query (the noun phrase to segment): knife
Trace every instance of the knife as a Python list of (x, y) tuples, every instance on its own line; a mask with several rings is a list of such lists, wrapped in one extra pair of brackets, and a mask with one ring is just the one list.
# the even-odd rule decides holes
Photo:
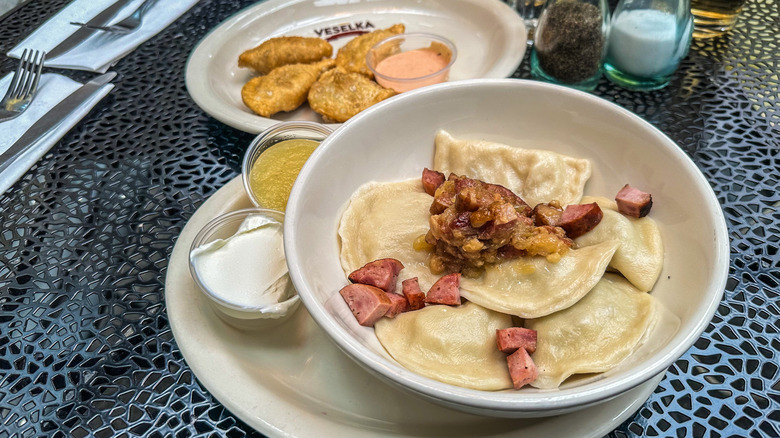
[[(47, 53), (47, 58), (52, 59), (70, 50), (82, 42), (97, 30), (84, 27), (78, 27), (80, 28)], [(118, 0), (86, 23), (88, 26), (105, 26), (115, 16), (117, 12), (133, 0)]]
[(58, 126), (66, 117), (69, 114), (88, 99), (104, 85), (106, 84), (117, 75), (113, 72), (109, 72), (93, 79), (80, 87), (52, 108), (37, 121), (14, 143), (4, 152), (0, 156), (0, 174), (9, 167), (40, 138)]

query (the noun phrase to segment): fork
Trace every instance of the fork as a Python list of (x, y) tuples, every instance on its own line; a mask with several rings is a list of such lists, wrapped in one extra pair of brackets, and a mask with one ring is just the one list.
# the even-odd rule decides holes
[(124, 34), (132, 32), (140, 26), (144, 15), (157, 0), (145, 0), (130, 16), (112, 25), (104, 26), (100, 26), (90, 25), (86, 23), (78, 22), (71, 22), (70, 24), (79, 26), (84, 28), (103, 31), (113, 33)]
[(0, 122), (14, 118), (20, 115), (31, 103), (36, 93), (45, 57), (45, 52), (36, 50), (31, 50), (25, 49), (20, 59), (20, 63), (18, 68), (14, 74), (8, 89), (0, 104)]

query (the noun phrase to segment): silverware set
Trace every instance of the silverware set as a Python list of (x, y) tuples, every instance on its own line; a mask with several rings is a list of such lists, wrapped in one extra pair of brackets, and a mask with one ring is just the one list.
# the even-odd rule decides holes
[(51, 50), (49, 52), (49, 57), (54, 58), (62, 54), (67, 52), (81, 43), (94, 33), (98, 31), (103, 31), (114, 26), (125, 30), (119, 32), (112, 30), (113, 33), (129, 33), (138, 28), (142, 21), (143, 16), (150, 7), (154, 0), (146, 0), (125, 20), (120, 21), (120, 23), (126, 22), (121, 26), (118, 23), (112, 26), (107, 25), (121, 9), (133, 1), (131, 0), (118, 0), (109, 6), (94, 17), (85, 23), (75, 22), (70, 23), (79, 27), (76, 31)]
[[(19, 66), (12, 78), (11, 83), (5, 95), (0, 103), (0, 122), (12, 119), (23, 113), (29, 106), (35, 97), (46, 54), (42, 51), (30, 49), (25, 49), (20, 59)], [(116, 13), (133, 0), (117, 0), (86, 23), (76, 22), (71, 22), (72, 25), (80, 26), (78, 30), (48, 53), (50, 59), (70, 50), (96, 31), (121, 34), (131, 33), (140, 27), (144, 16), (157, 0), (145, 0), (126, 18), (112, 25), (107, 25)]]
[(0, 172), (3, 172), (25, 153), (36, 141), (58, 126), (67, 116), (91, 97), (104, 85), (114, 78), (117, 73), (109, 72), (93, 79), (77, 89), (56, 105), (39, 119), (13, 144), (0, 155)]
[(70, 24), (79, 26), (86, 29), (97, 30), (113, 33), (124, 34), (132, 32), (138, 28), (142, 23), (143, 16), (156, 1), (157, 0), (145, 0), (131, 15), (113, 25), (101, 25), (77, 22), (71, 22)]
[[(128, 34), (140, 28), (145, 15), (157, 0), (144, 0), (130, 15), (114, 24), (109, 25), (114, 16), (134, 0), (117, 0), (85, 23), (71, 22), (71, 24), (79, 27), (76, 31), (47, 53), (39, 50), (24, 49), (17, 69), (12, 77), (7, 91), (0, 104), (0, 123), (16, 118), (30, 106), (36, 96), (45, 58), (52, 59), (72, 49), (96, 32), (103, 32), (117, 34)], [(108, 73), (97, 77), (77, 89), (43, 115), (22, 134), (20, 138), (0, 154), (0, 172), (4, 171), (15, 162), (41, 138), (61, 124), (73, 111), (93, 96), (106, 84), (115, 77), (115, 73)]]

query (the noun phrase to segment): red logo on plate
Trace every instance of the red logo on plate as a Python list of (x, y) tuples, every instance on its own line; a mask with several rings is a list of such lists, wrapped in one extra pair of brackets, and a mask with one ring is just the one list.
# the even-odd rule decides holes
[(369, 21), (359, 21), (361, 22), (339, 24), (339, 25), (330, 26), (318, 29), (314, 29), (314, 33), (319, 37), (326, 39), (327, 41), (331, 41), (340, 38), (351, 35), (358, 35), (368, 33), (370, 29), (375, 29), (375, 26)]

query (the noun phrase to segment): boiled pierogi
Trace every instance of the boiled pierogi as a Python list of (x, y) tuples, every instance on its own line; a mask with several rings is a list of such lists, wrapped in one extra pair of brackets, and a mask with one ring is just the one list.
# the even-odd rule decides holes
[(420, 310), (400, 314), (393, 319), (383, 318), (375, 324), (376, 335), (389, 354), (403, 366), (424, 376), (446, 383), (479, 390), (498, 390), (512, 388), (512, 383), (507, 369), (506, 356), (496, 348), (496, 330), (512, 326), (511, 316), (485, 309), (473, 303), (467, 303), (457, 307), (439, 305), (426, 307)]
[[(619, 214), (615, 203), (605, 198), (582, 197), (585, 184), (591, 175), (591, 162), (546, 151), (523, 149), (488, 141), (455, 139), (443, 130), (436, 134), (433, 169), (504, 186), (525, 200), (531, 206), (556, 200), (562, 205), (598, 202), (604, 215), (596, 228), (574, 240), (575, 246), (554, 263), (542, 256), (524, 256), (487, 264), (479, 277), (460, 277), (460, 295), (468, 301), (459, 306), (432, 305), (375, 322), (375, 334), (387, 353), (407, 369), (444, 383), (481, 390), (499, 390), (512, 388), (506, 357), (496, 346), (496, 329), (512, 327), (512, 315), (525, 319), (525, 327), (537, 331), (538, 346), (532, 356), (539, 376), (531, 385), (541, 389), (556, 388), (573, 374), (606, 372), (621, 363), (646, 341), (661, 315), (667, 315), (670, 328), (677, 319), (649, 294), (663, 266), (663, 246), (659, 229), (651, 218), (635, 219)], [(431, 251), (415, 248), (415, 241), (430, 232), (432, 196), (426, 193), (419, 178), (395, 182), (369, 182), (355, 191), (339, 222), (340, 260), (345, 276), (372, 261), (385, 258), (398, 259), (404, 266), (395, 289), (401, 291), (403, 280), (417, 276), (421, 292), (429, 290), (440, 276), (432, 274), (429, 266)], [(625, 277), (607, 272), (608, 266)]]
[(549, 263), (544, 257), (522, 257), (486, 267), (483, 276), (476, 278), (462, 278), (461, 283), (461, 295), (471, 301), (493, 310), (525, 318), (538, 318), (569, 307), (585, 296), (603, 275), (609, 262), (619, 245), (618, 241), (606, 241), (599, 244), (570, 251), (556, 263)]
[(575, 239), (576, 244), (580, 247), (584, 247), (615, 239), (621, 242), (608, 266), (620, 272), (624, 276), (638, 289), (646, 292), (651, 290), (657, 279), (663, 266), (663, 244), (659, 228), (653, 219), (646, 217), (637, 219), (626, 216), (617, 211), (617, 204), (613, 201), (606, 198), (585, 196), (581, 203), (588, 203), (597, 202), (603, 213), (603, 217), (600, 223), (591, 231)]
[[(346, 275), (373, 260), (390, 257), (400, 261), (404, 264), (403, 279), (417, 276), (422, 290), (428, 290), (438, 278), (429, 271), (428, 264), (429, 252), (414, 250), (413, 245), (414, 240), (428, 231), (429, 209), (432, 198), (424, 192), (419, 179), (398, 182), (370, 183), (363, 186), (353, 195), (347, 208), (342, 216), (338, 231), (341, 242), (341, 265)], [(402, 289), (400, 276), (395, 290)]]
[(525, 327), (537, 331), (537, 347), (532, 357), (537, 367), (538, 377), (531, 385), (540, 389), (556, 388), (572, 374), (604, 372), (616, 366), (638, 348), (646, 333), (652, 329), (658, 315), (655, 301), (652, 295), (640, 291), (624, 278), (614, 274), (606, 274), (587, 295), (571, 307), (542, 318), (526, 320)]
[(532, 207), (537, 204), (557, 200), (563, 205), (577, 203), (582, 196), (585, 184), (591, 175), (591, 163), (587, 160), (565, 156), (551, 151), (525, 149), (482, 140), (457, 139), (444, 131), (439, 131), (435, 138), (434, 169), (446, 174), (450, 172), (491, 183), (498, 184), (510, 189)]

